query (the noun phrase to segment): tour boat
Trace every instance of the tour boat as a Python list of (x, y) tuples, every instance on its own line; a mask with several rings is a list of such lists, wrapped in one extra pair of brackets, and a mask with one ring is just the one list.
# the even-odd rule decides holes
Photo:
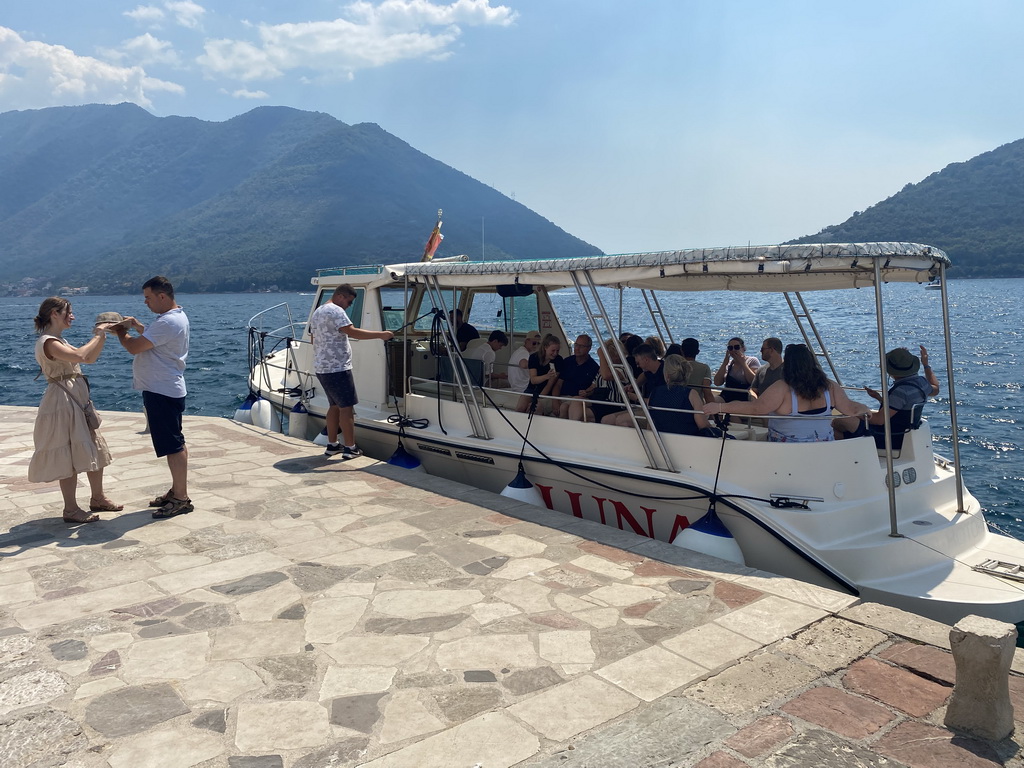
[[(942, 381), (951, 409), (950, 457), (937, 454), (926, 418), (904, 435), (887, 434), (882, 451), (871, 437), (816, 443), (768, 443), (763, 420), (732, 425), (731, 439), (661, 433), (650, 427), (650, 409), (641, 402), (632, 411), (632, 428), (566, 420), (516, 411), (519, 393), (481, 385), (479, 366), (463, 358), (447, 320), (454, 308), (475, 319), (487, 308), (511, 339), (503, 360), (533, 328), (570, 343), (556, 309), (571, 291), (585, 316), (595, 346), (618, 336), (621, 320), (613, 316), (617, 292), (638, 291), (666, 345), (672, 341), (672, 324), (661, 309), (666, 292), (769, 292), (782, 295), (806, 344), (824, 361), (829, 378), (842, 382), (806, 303), (809, 296), (859, 288), (874, 293), (875, 318), (868, 348), (878, 350), (878, 371), (885, 371), (884, 296), (886, 283), (940, 281), (946, 370), (952, 370), (945, 272), (950, 263), (944, 251), (917, 243), (883, 243), (752, 246), (556, 259), (474, 262), (463, 258), (319, 270), (311, 312), (330, 299), (336, 286), (349, 283), (357, 293), (348, 315), (358, 328), (395, 330), (394, 341), (353, 341), (354, 377), (360, 403), (355, 408), (358, 444), (367, 455), (385, 460), (398, 453), (431, 473), (499, 493), (511, 483), (535, 487), (539, 503), (557, 512), (593, 520), (635, 535), (700, 549), (684, 532), (704, 529), (735, 540), (745, 565), (840, 590), (952, 624), (971, 613), (1009, 622), (1024, 621), (1024, 544), (988, 529), (979, 504), (961, 482), (953, 380)], [(312, 369), (312, 349), (305, 321), (270, 322), (288, 307), (280, 304), (251, 319), (250, 330), (251, 391), (283, 415), (300, 406), (299, 436), (311, 438), (322, 429), (328, 404)], [(621, 390), (636, 383), (625, 365), (613, 384)]]

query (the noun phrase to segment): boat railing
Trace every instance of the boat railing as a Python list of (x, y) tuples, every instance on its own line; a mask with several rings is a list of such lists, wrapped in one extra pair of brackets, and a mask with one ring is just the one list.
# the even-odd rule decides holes
[[(300, 336), (305, 326), (305, 322), (297, 323), (292, 316), (290, 305), (286, 301), (262, 310), (250, 318), (247, 325), (251, 329), (255, 329), (259, 332), (277, 336), (282, 335), (284, 330), (288, 329), (287, 337), (295, 338)], [(269, 315), (276, 310), (283, 310), (288, 322), (270, 331), (263, 330)]]
[[(520, 398), (532, 398), (532, 395), (507, 388), (474, 385), (473, 388), (483, 394), (483, 407), (492, 407), (505, 410), (515, 410)], [(428, 396), (438, 389), (456, 399), (459, 393), (459, 385), (455, 382), (423, 377), (409, 376), (410, 388), (416, 394)], [(537, 400), (549, 403), (582, 403), (588, 406), (599, 405), (608, 405), (609, 401), (570, 396), (540, 395)], [(766, 421), (794, 418), (790, 415), (770, 415), (733, 415), (733, 422)], [(686, 413), (702, 416), (704, 411), (647, 405), (647, 412)], [(638, 404), (630, 403), (641, 426), (645, 431), (652, 431), (649, 421), (640, 411)], [(833, 420), (835, 413), (802, 415), (801, 419)], [(768, 430), (758, 431), (759, 424), (753, 424), (756, 439), (765, 439)], [(582, 423), (598, 423), (586, 418), (585, 411)]]
[[(250, 318), (248, 325), (249, 338), (248, 363), (251, 381), (257, 382), (260, 389), (289, 395), (308, 402), (313, 385), (313, 375), (299, 364), (296, 353), (305, 344), (311, 344), (310, 340), (304, 338), (306, 323), (294, 321), (289, 305), (285, 302), (265, 309)], [(268, 330), (263, 329), (272, 312), (282, 309), (287, 318), (287, 323)], [(283, 364), (276, 361), (278, 357), (270, 358), (282, 349), (285, 353)], [(277, 386), (275, 373), (280, 374), (281, 386)], [(292, 387), (288, 385), (293, 376), (298, 383)]]

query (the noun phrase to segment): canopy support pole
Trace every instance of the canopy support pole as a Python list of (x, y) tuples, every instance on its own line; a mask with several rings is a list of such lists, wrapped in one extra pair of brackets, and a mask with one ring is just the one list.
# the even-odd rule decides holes
[(902, 537), (898, 530), (898, 525), (895, 492), (894, 466), (892, 452), (892, 432), (889, 416), (889, 405), (888, 384), (886, 370), (886, 356), (882, 293), (881, 268), (877, 257), (873, 261), (874, 270), (875, 308), (881, 383), (880, 390), (882, 400), (880, 408), (885, 417), (883, 421), (886, 468), (886, 485), (887, 489), (890, 521), (890, 537)]
[(945, 264), (940, 263), (939, 268), (941, 287), (942, 310), (947, 376), (947, 383), (949, 394), (951, 429), (951, 440), (953, 452), (953, 461), (957, 500), (957, 513), (966, 513), (964, 498), (959, 449), (959, 439), (956, 408), (956, 399), (953, 370), (953, 359), (951, 345), (951, 334), (948, 301)]

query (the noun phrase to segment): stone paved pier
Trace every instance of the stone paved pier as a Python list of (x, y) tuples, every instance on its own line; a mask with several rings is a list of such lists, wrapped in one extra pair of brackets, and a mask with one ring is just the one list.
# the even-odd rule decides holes
[[(308, 768), (354, 766), (426, 768), (740, 766), (1024, 766), (1013, 737), (993, 744), (953, 734), (942, 725), (955, 674), (946, 626), (854, 598), (720, 561), (369, 459), (325, 459), (317, 446), (219, 419), (187, 418), (193, 514), (153, 521), (146, 502), (169, 487), (166, 463), (153, 457), (138, 414), (105, 413), (104, 431), (116, 459), (107, 472), (109, 494), (127, 508), (84, 527), (63, 524), (58, 486), (27, 483), (34, 408), (0, 407), (0, 762), (6, 768), (69, 766), (85, 768)], [(1024, 718), (1024, 666), (1018, 651), (1010, 686), (1018, 722)]]

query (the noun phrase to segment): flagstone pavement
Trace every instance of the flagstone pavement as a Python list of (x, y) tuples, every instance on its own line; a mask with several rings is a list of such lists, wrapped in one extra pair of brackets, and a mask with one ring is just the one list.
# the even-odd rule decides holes
[[(6, 768), (62, 766), (126, 768), (307, 768), (351, 766), (430, 768), (681, 766), (736, 768), (743, 766), (1024, 766), (1013, 738), (991, 744), (952, 733), (941, 725), (955, 675), (946, 627), (899, 611), (707, 557), (370, 459), (324, 458), (317, 446), (218, 418), (186, 418), (194, 513), (153, 521), (146, 501), (168, 488), (167, 463), (154, 457), (137, 414), (105, 413), (103, 429), (116, 459), (106, 473), (109, 494), (127, 507), (89, 526), (64, 525), (58, 486), (27, 483), (34, 408), (0, 407), (0, 763)], [(1014, 674), (1011, 683), (1017, 713), (1024, 712), (1024, 679)]]

